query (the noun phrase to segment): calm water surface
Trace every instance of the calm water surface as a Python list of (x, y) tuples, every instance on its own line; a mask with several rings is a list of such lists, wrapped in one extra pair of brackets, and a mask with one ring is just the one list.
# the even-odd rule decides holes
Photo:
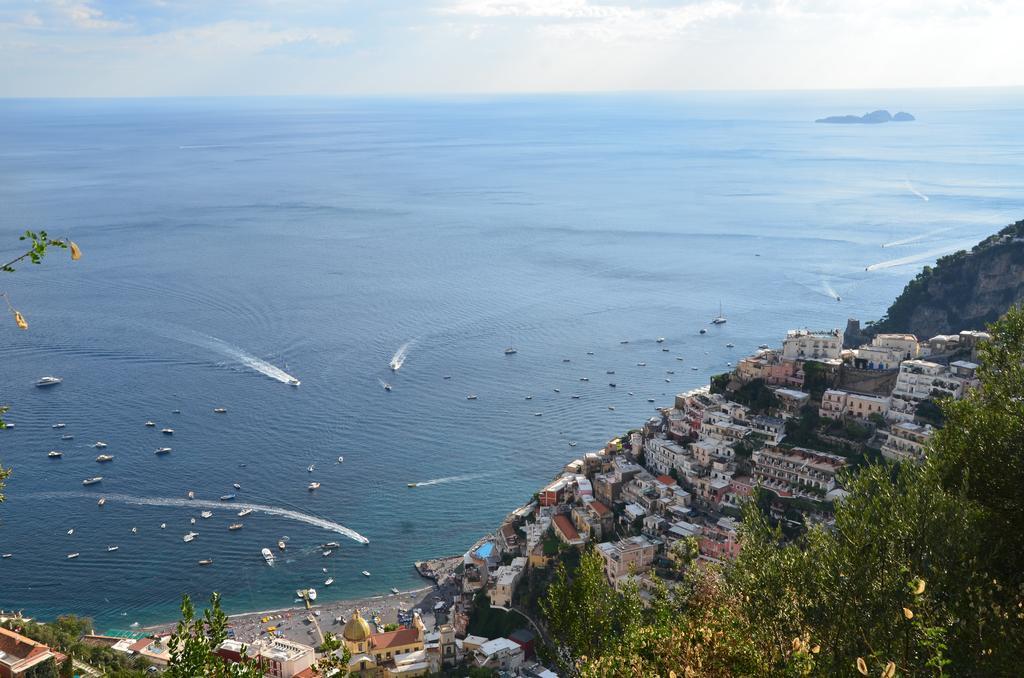
[[(761, 343), (776, 343), (789, 327), (842, 327), (848, 317), (877, 318), (920, 265), (1020, 218), (1024, 177), (1024, 95), (1017, 91), (745, 95), (516, 97), (424, 100), (315, 99), (0, 101), (0, 254), (16, 254), (16, 234), (30, 226), (75, 238), (86, 255), (73, 265), (61, 254), (0, 281), (32, 325), (27, 333), (0, 322), (0, 401), (11, 404), (14, 429), (0, 432), (0, 459), (14, 470), (0, 514), (0, 569), (0, 605), (44, 617), (67, 611), (95, 616), (101, 629), (172, 619), (182, 591), (202, 598), (219, 589), (231, 611), (288, 605), (296, 588), (337, 580), (321, 597), (347, 598), (418, 584), (412, 560), (461, 552), (573, 457), (640, 423), (678, 392), (700, 385)], [(814, 117), (880, 108), (910, 110), (919, 122), (876, 126), (815, 126)], [(239, 509), (216, 505), (208, 521), (184, 497), (189, 489), (206, 501), (233, 492), (239, 501), (282, 509), (248, 516), (241, 531), (227, 532)], [(286, 535), (290, 546), (274, 568), (265, 566), (259, 552)], [(367, 545), (323, 528), (324, 519), (366, 536)], [(33, 380), (48, 373), (65, 378), (57, 388), (34, 389)], [(96, 440), (106, 441), (114, 462), (96, 464)], [(404, 344), (407, 359), (396, 374), (387, 363)], [(328, 559), (315, 546), (331, 539), (343, 546)], [(301, 388), (286, 386), (278, 369), (299, 377)], [(709, 327), (721, 304), (729, 322)], [(91, 488), (80, 481), (96, 474), (105, 479)], [(201, 534), (192, 544), (181, 539), (192, 528)], [(440, 481), (411, 490), (407, 482)]]

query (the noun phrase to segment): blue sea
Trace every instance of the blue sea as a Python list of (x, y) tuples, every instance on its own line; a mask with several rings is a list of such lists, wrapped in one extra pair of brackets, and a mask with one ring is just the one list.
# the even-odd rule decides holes
[[(876, 319), (923, 264), (989, 235), (1024, 214), (1024, 93), (1020, 89), (809, 93), (289, 99), (0, 100), (0, 255), (15, 256), (25, 227), (75, 239), (85, 254), (75, 263), (61, 250), (0, 280), (0, 286), (32, 326), (20, 332), (5, 309), (0, 317), (0, 398), (16, 428), (0, 432), (0, 462), (14, 468), (0, 518), (0, 598), (0, 606), (44, 618), (67, 612), (93, 616), (101, 629), (174, 620), (182, 592), (203, 600), (217, 589), (231, 612), (290, 605), (299, 587), (316, 586), (322, 598), (349, 598), (419, 585), (412, 561), (462, 552), (572, 459), (641, 423), (679, 392), (699, 386), (762, 343), (777, 344), (790, 327), (842, 328), (849, 317)], [(917, 122), (849, 126), (813, 124), (818, 117), (884, 108), (913, 112)], [(240, 520), (234, 503), (273, 507)], [(63, 377), (62, 385), (43, 389), (32, 386), (44, 374)], [(110, 464), (95, 463), (97, 440), (109, 443)], [(185, 496), (215, 503), (208, 521)], [(316, 545), (328, 540), (343, 544), (326, 559)], [(279, 553), (273, 568), (259, 556), (264, 545)], [(401, 351), (405, 361), (396, 373), (388, 364)], [(83, 488), (82, 480), (97, 474), (103, 483)], [(729, 323), (708, 325), (721, 308)]]

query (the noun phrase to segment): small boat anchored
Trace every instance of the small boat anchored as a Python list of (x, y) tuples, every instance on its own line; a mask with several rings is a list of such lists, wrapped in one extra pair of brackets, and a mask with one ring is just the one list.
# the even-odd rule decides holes
[(275, 561), (275, 557), (271, 550), (265, 547), (261, 549), (262, 556), (268, 565), (273, 566)]
[(174, 433), (174, 429), (170, 428), (163, 428), (160, 432), (166, 435), (173, 435)]
[(247, 508), (240, 511), (236, 514), (240, 517), (244, 517), (249, 515), (253, 513), (253, 509), (249, 508)]
[(108, 447), (107, 443), (101, 441), (97, 441), (93, 446), (94, 448), (101, 449)]
[(97, 456), (95, 460), (100, 463), (112, 461), (115, 458), (111, 455), (106, 454), (102, 454)]
[(329, 586), (335, 582), (334, 578), (330, 577), (324, 581), (324, 586)]
[(62, 422), (59, 422), (52, 425), (53, 430), (54, 429), (61, 429), (65, 428), (66, 424)]
[(207, 510), (200, 513), (200, 517), (204, 519), (208, 519), (212, 517), (213, 515), (212, 511)]
[(99, 476), (94, 477), (83, 480), (82, 484), (86, 486), (95, 484), (101, 482), (103, 478)]
[(74, 559), (78, 558), (80, 554), (77, 552), (74, 552), (67, 554), (66, 558), (69, 559)]
[(108, 545), (107, 548), (107, 552), (113, 552), (118, 550), (120, 546), (116, 545)]
[(48, 452), (48, 457), (53, 458), (59, 458), (63, 456), (63, 452), (56, 450), (52, 450)]
[(101, 507), (105, 505), (106, 501), (106, 497), (102, 497), (98, 500), (97, 505)]
[(227, 412), (227, 409), (223, 407), (218, 407), (213, 409), (213, 413), (223, 414)]
[(198, 565), (203, 566), (208, 566), (213, 564), (213, 560), (211, 559), (203, 559), (198, 561)]
[(39, 387), (43, 387), (52, 386), (62, 383), (62, 378), (51, 376), (44, 376), (39, 379), (35, 382), (35, 386)]
[(190, 531), (183, 536), (183, 541), (188, 543), (194, 540), (198, 536), (197, 532)]
[(173, 449), (169, 447), (162, 447), (155, 450), (155, 454), (158, 455), (164, 455), (170, 453)]
[(407, 487), (410, 488), (416, 488), (418, 485), (418, 483), (414, 482), (409, 482), (411, 483), (407, 483)]
[(230, 501), (235, 499), (237, 495), (233, 494), (226, 494), (219, 497), (220, 501)]
[(145, 427), (149, 427), (152, 428), (156, 426), (155, 422), (151, 421), (146, 421), (144, 425)]
[(372, 574), (368, 571), (364, 570), (361, 574), (367, 577), (370, 577), (371, 575)]
[(320, 488), (321, 484), (321, 483), (317, 482), (313, 481), (315, 482), (310, 482), (307, 488), (310, 491), (314, 491)]
[(466, 397), (467, 400), (477, 400), (478, 396), (475, 394), (468, 394)]
[(235, 531), (239, 530), (243, 528), (243, 524), (241, 523), (234, 523), (228, 526), (228, 531)]

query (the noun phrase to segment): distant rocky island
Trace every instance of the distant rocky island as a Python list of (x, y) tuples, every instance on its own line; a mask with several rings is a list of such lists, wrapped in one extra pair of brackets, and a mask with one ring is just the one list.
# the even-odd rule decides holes
[(861, 116), (851, 115), (831, 116), (815, 120), (816, 123), (843, 124), (878, 124), (892, 121), (901, 122), (914, 121), (915, 117), (909, 113), (901, 111), (893, 115), (886, 109), (869, 112)]

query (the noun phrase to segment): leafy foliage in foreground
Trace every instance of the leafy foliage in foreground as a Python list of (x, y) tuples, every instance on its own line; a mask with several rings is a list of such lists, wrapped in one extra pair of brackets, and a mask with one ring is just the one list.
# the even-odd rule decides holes
[(260, 678), (264, 675), (256, 662), (230, 663), (213, 653), (227, 637), (227, 617), (221, 608), (219, 593), (212, 593), (209, 606), (200, 617), (196, 617), (194, 606), (188, 596), (184, 596), (181, 608), (182, 616), (170, 641), (171, 660), (164, 674), (170, 678), (191, 678), (195, 676), (207, 676), (211, 678)]
[(1024, 309), (1015, 308), (990, 328), (994, 338), (980, 349), (982, 385), (960, 401), (940, 403), (946, 420), (923, 465), (868, 465), (847, 481), (850, 497), (836, 508), (835, 529), (812, 528), (795, 543), (786, 543), (751, 502), (745, 509), (741, 553), (734, 564), (693, 570), (671, 590), (657, 583), (649, 606), (643, 607), (635, 587), (616, 594), (605, 581), (599, 554), (588, 552), (573, 575), (560, 570), (544, 606), (545, 618), (555, 639), (562, 671), (571, 676), (788, 676), (805, 675), (1020, 676), (1024, 659), (1024, 425)]
[(72, 615), (60, 616), (51, 623), (42, 623), (20, 620), (9, 620), (4, 626), (67, 655), (99, 669), (112, 678), (142, 678), (150, 662), (140, 657), (131, 657), (107, 647), (87, 645), (79, 640), (83, 635), (91, 632), (92, 624), (91, 620)]

